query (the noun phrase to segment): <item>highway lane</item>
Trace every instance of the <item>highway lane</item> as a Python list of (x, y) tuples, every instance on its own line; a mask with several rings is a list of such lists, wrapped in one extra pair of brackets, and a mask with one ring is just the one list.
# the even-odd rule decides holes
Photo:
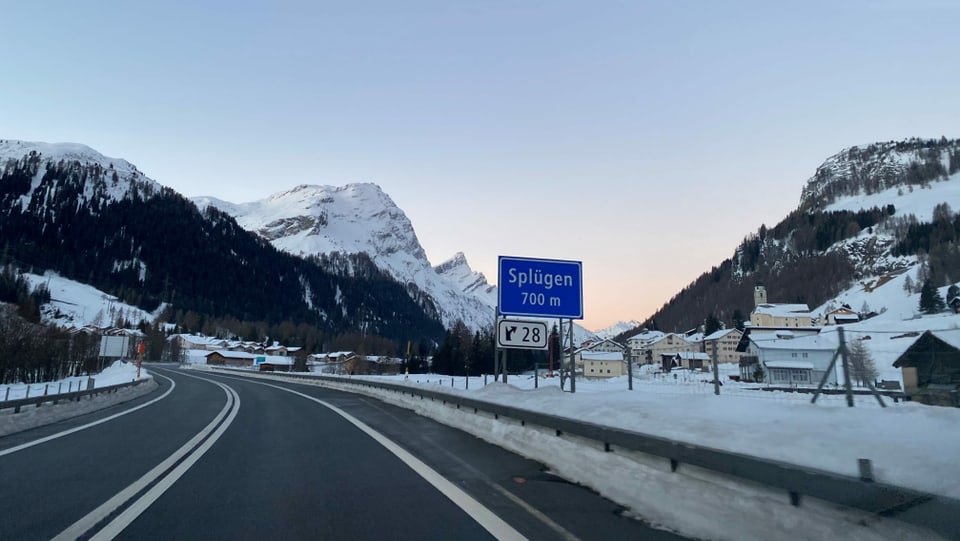
[(621, 515), (622, 509), (591, 491), (566, 482), (544, 471), (541, 465), (449, 427), (367, 397), (300, 384), (268, 382), (208, 373), (201, 374), (236, 388), (244, 405), (229, 431), (186, 475), (119, 536), (125, 539), (196, 538), (199, 527), (206, 539), (487, 539), (491, 537), (474, 520), (375, 441), (323, 405), (277, 388), (283, 387), (339, 407), (404, 448), (516, 530), (518, 535), (531, 539), (680, 539), (671, 533), (649, 528), (640, 522)]
[[(50, 539), (128, 486), (173, 453), (214, 418), (227, 401), (224, 392), (209, 382), (179, 375), (176, 389), (166, 398), (127, 415), (0, 457), (0, 508), (4, 512), (0, 523), (0, 539)], [(135, 401), (52, 425), (0, 438), (0, 449), (6, 449), (105, 417), (154, 398), (171, 384), (157, 377), (163, 383), (158, 391)]]
[[(157, 367), (154, 373), (171, 377), (177, 386), (168, 398), (125, 416), (0, 458), (0, 501), (5, 517), (0, 523), (0, 539), (49, 539), (64, 531), (69, 539), (93, 525), (81, 520), (167, 459), (169, 463), (157, 476), (121, 498), (122, 506), (90, 530), (86, 537), (140, 539), (446, 539), (532, 538), (540, 539), (680, 539), (621, 515), (621, 508), (591, 492), (550, 475), (538, 464), (428, 419), (366, 397), (301, 384), (264, 384), (258, 380)], [(343, 409), (402, 447), (395, 453), (317, 400)], [(444, 479), (429, 483), (397, 455), (407, 452)], [(206, 428), (215, 432), (184, 452), (181, 446)], [(31, 437), (20, 433), (14, 441), (0, 437), (0, 451)], [(436, 488), (446, 482), (466, 497), (447, 496)], [(220, 382), (236, 392), (236, 406), (226, 392), (212, 382)], [(55, 431), (52, 426), (30, 432), (41, 437)], [(188, 456), (169, 462), (178, 449)], [(66, 530), (80, 520), (80, 530)]]

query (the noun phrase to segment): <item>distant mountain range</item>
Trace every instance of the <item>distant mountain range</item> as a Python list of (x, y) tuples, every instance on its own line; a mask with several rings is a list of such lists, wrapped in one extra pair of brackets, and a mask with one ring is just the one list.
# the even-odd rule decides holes
[[(205, 196), (188, 200), (143, 175), (132, 163), (104, 156), (84, 145), (0, 140), (0, 263), (12, 263), (39, 276), (45, 270), (96, 288), (152, 315), (167, 307), (171, 317), (198, 327), (258, 321), (276, 328), (285, 322), (324, 329), (319, 341), (348, 333), (382, 336), (401, 343), (424, 339), (437, 343), (456, 320), (475, 330), (491, 325), (498, 291), (459, 254), (435, 266), (431, 265), (406, 214), (374, 183), (334, 186), (301, 185), (255, 202), (233, 203)], [(847, 148), (824, 162), (804, 187), (799, 207), (778, 224), (749, 234), (731, 257), (703, 274), (645, 321), (623, 323), (597, 333), (601, 337), (626, 335), (644, 326), (679, 332), (698, 327), (711, 314), (731, 325), (751, 310), (753, 286), (764, 283), (773, 302), (804, 302), (812, 307), (838, 301), (852, 286), (910, 272), (913, 282), (931, 279), (940, 287), (960, 276), (960, 219), (945, 202), (960, 201), (960, 141), (914, 139)], [(577, 326), (577, 342), (598, 337)]]

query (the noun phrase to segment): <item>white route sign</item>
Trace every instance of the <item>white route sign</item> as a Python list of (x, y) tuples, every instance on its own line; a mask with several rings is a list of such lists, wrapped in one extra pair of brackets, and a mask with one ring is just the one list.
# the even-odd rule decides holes
[(527, 349), (548, 349), (548, 339), (547, 324), (543, 322), (506, 319), (502, 319), (498, 321), (497, 335), (498, 345), (502, 348)]

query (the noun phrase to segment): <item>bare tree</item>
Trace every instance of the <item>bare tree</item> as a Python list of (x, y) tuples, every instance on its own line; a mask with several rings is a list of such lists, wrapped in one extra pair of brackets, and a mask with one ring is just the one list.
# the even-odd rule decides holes
[(855, 380), (858, 386), (865, 386), (865, 382), (872, 382), (876, 380), (879, 375), (875, 362), (866, 346), (862, 340), (855, 340), (849, 345), (848, 352), (848, 357), (850, 365), (851, 374), (851, 378)]

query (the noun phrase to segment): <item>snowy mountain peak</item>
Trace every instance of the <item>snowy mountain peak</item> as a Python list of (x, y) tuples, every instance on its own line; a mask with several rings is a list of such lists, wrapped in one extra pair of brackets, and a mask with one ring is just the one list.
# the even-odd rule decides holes
[(489, 284), (483, 274), (472, 269), (467, 261), (466, 257), (462, 252), (458, 252), (453, 257), (433, 268), (437, 274), (458, 285), (461, 290), (465, 293), (479, 296), (491, 306), (496, 306), (496, 287)]
[(942, 138), (938, 140), (927, 140), (914, 138), (898, 142), (882, 142), (847, 148), (824, 161), (808, 181), (802, 191), (800, 209), (807, 210), (822, 210), (842, 196), (870, 195), (892, 189), (928, 186), (932, 182), (945, 180), (960, 169), (960, 140)]
[(20, 159), (32, 152), (38, 154), (43, 162), (77, 161), (83, 164), (98, 164), (105, 168), (113, 169), (120, 174), (143, 176), (141, 172), (132, 164), (126, 160), (104, 156), (89, 146), (77, 143), (52, 143), (11, 140), (0, 140), (0, 161), (4, 162), (10, 159)]
[(471, 270), (462, 253), (446, 263), (443, 270), (436, 270), (431, 266), (407, 216), (376, 183), (353, 183), (340, 186), (301, 185), (254, 202), (235, 204), (208, 197), (192, 199), (199, 206), (212, 205), (233, 216), (242, 227), (267, 239), (278, 249), (300, 256), (311, 256), (337, 252), (349, 254), (365, 253), (383, 270), (400, 283), (407, 284), (412, 296), (420, 295), (416, 291), (426, 292), (436, 305), (445, 325), (451, 326), (458, 318), (476, 330), (489, 322), (489, 315), (495, 303), (495, 295), (482, 275)]
[(602, 339), (607, 339), (612, 338), (620, 334), (640, 327), (642, 324), (634, 319), (630, 321), (620, 321), (606, 328), (593, 332), (596, 336)]
[[(389, 258), (395, 254), (404, 254), (416, 259), (426, 260), (426, 256), (407, 217), (375, 183), (359, 183), (342, 186), (301, 185), (289, 190), (276, 193), (258, 201), (236, 204), (209, 197), (201, 197), (192, 199), (199, 206), (212, 205), (234, 216), (241, 226), (268, 239), (279, 249), (299, 255), (312, 255), (336, 252), (351, 253), (365, 252), (376, 259)], [(399, 268), (405, 267), (404, 256), (400, 255), (397, 261), (387, 261)]]
[[(0, 140), (0, 167), (5, 167), (13, 161), (26, 169), (32, 178), (29, 187), (25, 186), (19, 200), (22, 209), (26, 210), (36, 195), (35, 205), (44, 204), (48, 194), (56, 192), (60, 184), (71, 184), (71, 190), (80, 194), (80, 199), (86, 201), (95, 200), (116, 201), (131, 197), (132, 193), (138, 196), (150, 196), (159, 190), (160, 186), (141, 172), (131, 163), (121, 159), (107, 157), (85, 145), (74, 143), (50, 143), (13, 140)], [(48, 180), (44, 177), (49, 169), (61, 169), (67, 173), (65, 181)]]

